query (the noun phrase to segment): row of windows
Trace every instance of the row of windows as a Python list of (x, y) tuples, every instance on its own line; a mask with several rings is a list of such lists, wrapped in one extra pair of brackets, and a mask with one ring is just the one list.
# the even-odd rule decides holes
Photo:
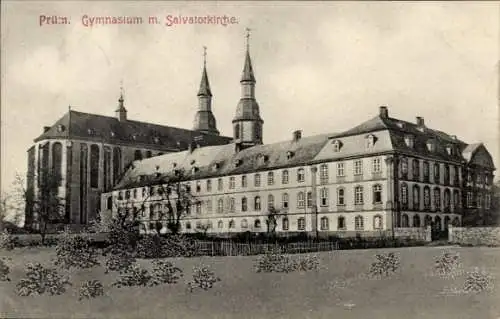
[(467, 192), (466, 203), (467, 207), (470, 208), (474, 207), (474, 203), (476, 208), (481, 208), (490, 209), (491, 205), (491, 194), (485, 194), (484, 196), (480, 193), (476, 194), (476, 200), (475, 204), (473, 200), (474, 199), (473, 192)]
[[(431, 209), (431, 190), (429, 186), (423, 186), (423, 205), (425, 209)], [(400, 201), (404, 209), (408, 204), (408, 196), (409, 192), (407, 183), (401, 183)], [(418, 185), (413, 185), (412, 192), (413, 202), (413, 206), (420, 207), (420, 201), (421, 203), (420, 193), (421, 187)], [(434, 207), (437, 209), (441, 209), (441, 190), (439, 187), (435, 187), (433, 190)], [(450, 189), (445, 189), (443, 193), (444, 193), (444, 208), (446, 209), (450, 208), (451, 204), (451, 193)], [(453, 201), (455, 207), (459, 207), (460, 203), (460, 198), (458, 190), (453, 190)]]
[[(430, 215), (426, 215), (422, 225), (421, 219), (419, 215), (414, 215), (410, 224), (410, 217), (406, 214), (401, 214), (401, 227), (405, 228), (412, 227), (418, 228), (424, 226), (423, 227), (432, 226), (433, 223), (438, 226), (439, 229), (441, 229), (441, 216), (435, 216), (434, 221)], [(453, 226), (460, 226), (460, 222), (458, 217), (455, 217), (452, 222), (449, 216), (444, 217), (444, 228), (447, 229), (451, 221)]]
[(478, 172), (474, 175), (469, 171), (466, 178), (467, 184), (471, 185), (472, 184), (474, 179), (473, 176), (475, 176), (475, 181), (476, 185), (481, 186), (483, 185), (488, 186), (492, 184), (493, 176), (490, 174), (484, 173), (483, 175), (482, 173)]
[[(410, 177), (414, 180), (420, 180), (420, 160), (416, 159), (401, 158), (401, 171), (402, 177), (406, 179)], [(445, 164), (444, 167), (444, 175), (443, 179), (445, 184), (451, 184), (458, 185), (459, 181), (459, 167)], [(429, 162), (425, 161), (423, 163), (423, 176), (422, 180), (425, 182), (429, 182), (430, 170), (430, 166)], [(440, 178), (440, 163), (434, 163), (433, 167), (433, 171), (434, 181), (439, 184)], [(411, 176), (409, 176), (409, 161), (411, 162), (412, 172)], [(453, 178), (451, 178), (450, 170), (453, 170)]]
[[(354, 219), (355, 223), (355, 230), (364, 230), (364, 217), (358, 214)], [(378, 215), (373, 217), (373, 229), (383, 229), (383, 221), (382, 216)], [(330, 220), (327, 216), (320, 219), (320, 230), (330, 230)], [(346, 230), (346, 222), (345, 217), (339, 216), (337, 219), (337, 230)], [(302, 231), (306, 229), (306, 220), (303, 216), (297, 219), (297, 230)], [(201, 229), (205, 228), (209, 229), (213, 228), (212, 220), (204, 224), (200, 221), (196, 221), (196, 229)], [(281, 229), (285, 231), (290, 230), (290, 223), (288, 218), (285, 217), (280, 220), (281, 224)], [(246, 229), (250, 227), (247, 219), (242, 219), (240, 223), (240, 229)], [(261, 223), (260, 219), (256, 219), (253, 225), (254, 229), (261, 229)], [(230, 220), (228, 223), (228, 228), (233, 230), (236, 226), (235, 220)], [(217, 224), (217, 228), (221, 229), (224, 228), (224, 222), (220, 219)], [(186, 222), (185, 229), (191, 229), (191, 222)]]

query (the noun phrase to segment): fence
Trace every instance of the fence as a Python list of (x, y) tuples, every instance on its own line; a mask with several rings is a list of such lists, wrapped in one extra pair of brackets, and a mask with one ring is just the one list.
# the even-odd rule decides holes
[(237, 243), (229, 241), (197, 241), (197, 252), (202, 255), (209, 256), (243, 256), (263, 254), (269, 251), (279, 248), (282, 253), (290, 253), (288, 254), (327, 251), (331, 251), (339, 249), (338, 242), (316, 242), (310, 241), (294, 243), (279, 244), (245, 243)]

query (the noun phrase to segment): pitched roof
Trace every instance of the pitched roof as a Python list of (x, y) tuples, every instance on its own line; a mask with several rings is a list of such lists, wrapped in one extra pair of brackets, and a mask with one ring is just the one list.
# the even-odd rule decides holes
[(35, 139), (35, 142), (46, 139), (61, 138), (74, 138), (97, 141), (104, 141), (115, 144), (141, 145), (148, 146), (159, 149), (173, 149), (171, 150), (187, 149), (189, 145), (192, 141), (201, 137), (197, 143), (202, 146), (226, 144), (232, 141), (232, 137), (218, 136), (180, 128), (130, 120), (120, 121), (117, 118), (93, 114), (86, 113), (70, 110), (52, 126), (45, 132)]
[[(133, 186), (140, 186), (154, 183), (153, 175), (167, 176), (173, 173), (175, 162), (175, 169), (183, 169), (186, 179), (203, 178), (217, 176), (221, 176), (254, 172), (258, 170), (274, 169), (305, 164), (313, 160), (328, 140), (328, 134), (305, 137), (297, 141), (287, 141), (264, 145), (257, 145), (237, 152), (234, 144), (195, 148), (192, 152), (187, 151), (172, 153), (141, 160), (134, 161), (130, 169), (124, 175), (121, 181), (116, 185), (115, 189), (121, 189)], [(151, 178), (143, 180), (147, 175)], [(192, 167), (196, 168), (194, 172)]]
[(247, 81), (254, 82), (255, 84), (255, 78), (253, 69), (249, 52), (249, 50), (247, 49), (245, 58), (244, 67), (242, 75), (240, 82)]
[(198, 92), (198, 96), (212, 96), (212, 95), (209, 82), (207, 73), (206, 66), (204, 65), (202, 73), (202, 79), (201, 77), (200, 87)]

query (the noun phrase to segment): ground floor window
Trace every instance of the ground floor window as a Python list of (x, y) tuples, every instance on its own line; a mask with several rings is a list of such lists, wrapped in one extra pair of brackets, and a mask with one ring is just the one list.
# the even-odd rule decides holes
[(363, 230), (364, 228), (364, 224), (363, 217), (360, 215), (359, 215), (355, 217), (355, 230)]
[(373, 221), (373, 228), (377, 230), (382, 229), (383, 227), (383, 225), (382, 216), (378, 215), (375, 215)]
[(297, 226), (298, 230), (305, 230), (305, 218), (301, 217), (302, 218), (299, 218), (297, 222)]
[(409, 219), (407, 214), (403, 214), (402, 217), (402, 227), (405, 228), (409, 227)]
[(338, 219), (338, 227), (336, 227), (340, 230), (342, 230), (346, 228), (345, 219), (343, 216), (339, 216)]
[(322, 217), (321, 220), (321, 230), (329, 230), (329, 219), (326, 217)]

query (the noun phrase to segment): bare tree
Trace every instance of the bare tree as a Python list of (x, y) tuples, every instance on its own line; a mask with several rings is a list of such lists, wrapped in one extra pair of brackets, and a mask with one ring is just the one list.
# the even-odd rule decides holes
[[(37, 192), (31, 187), (26, 187), (25, 179), (17, 173), (15, 181), (15, 192), (24, 202), (27, 208), (33, 215), (34, 219), (33, 221), (36, 231), (40, 234), (42, 243), (44, 244), (49, 225), (63, 221), (65, 209), (63, 198), (59, 196), (59, 187), (61, 184), (61, 178), (60, 174), (54, 174), (51, 170), (43, 169), (39, 171), (39, 177), (37, 183)], [(26, 225), (28, 228), (32, 225)]]

